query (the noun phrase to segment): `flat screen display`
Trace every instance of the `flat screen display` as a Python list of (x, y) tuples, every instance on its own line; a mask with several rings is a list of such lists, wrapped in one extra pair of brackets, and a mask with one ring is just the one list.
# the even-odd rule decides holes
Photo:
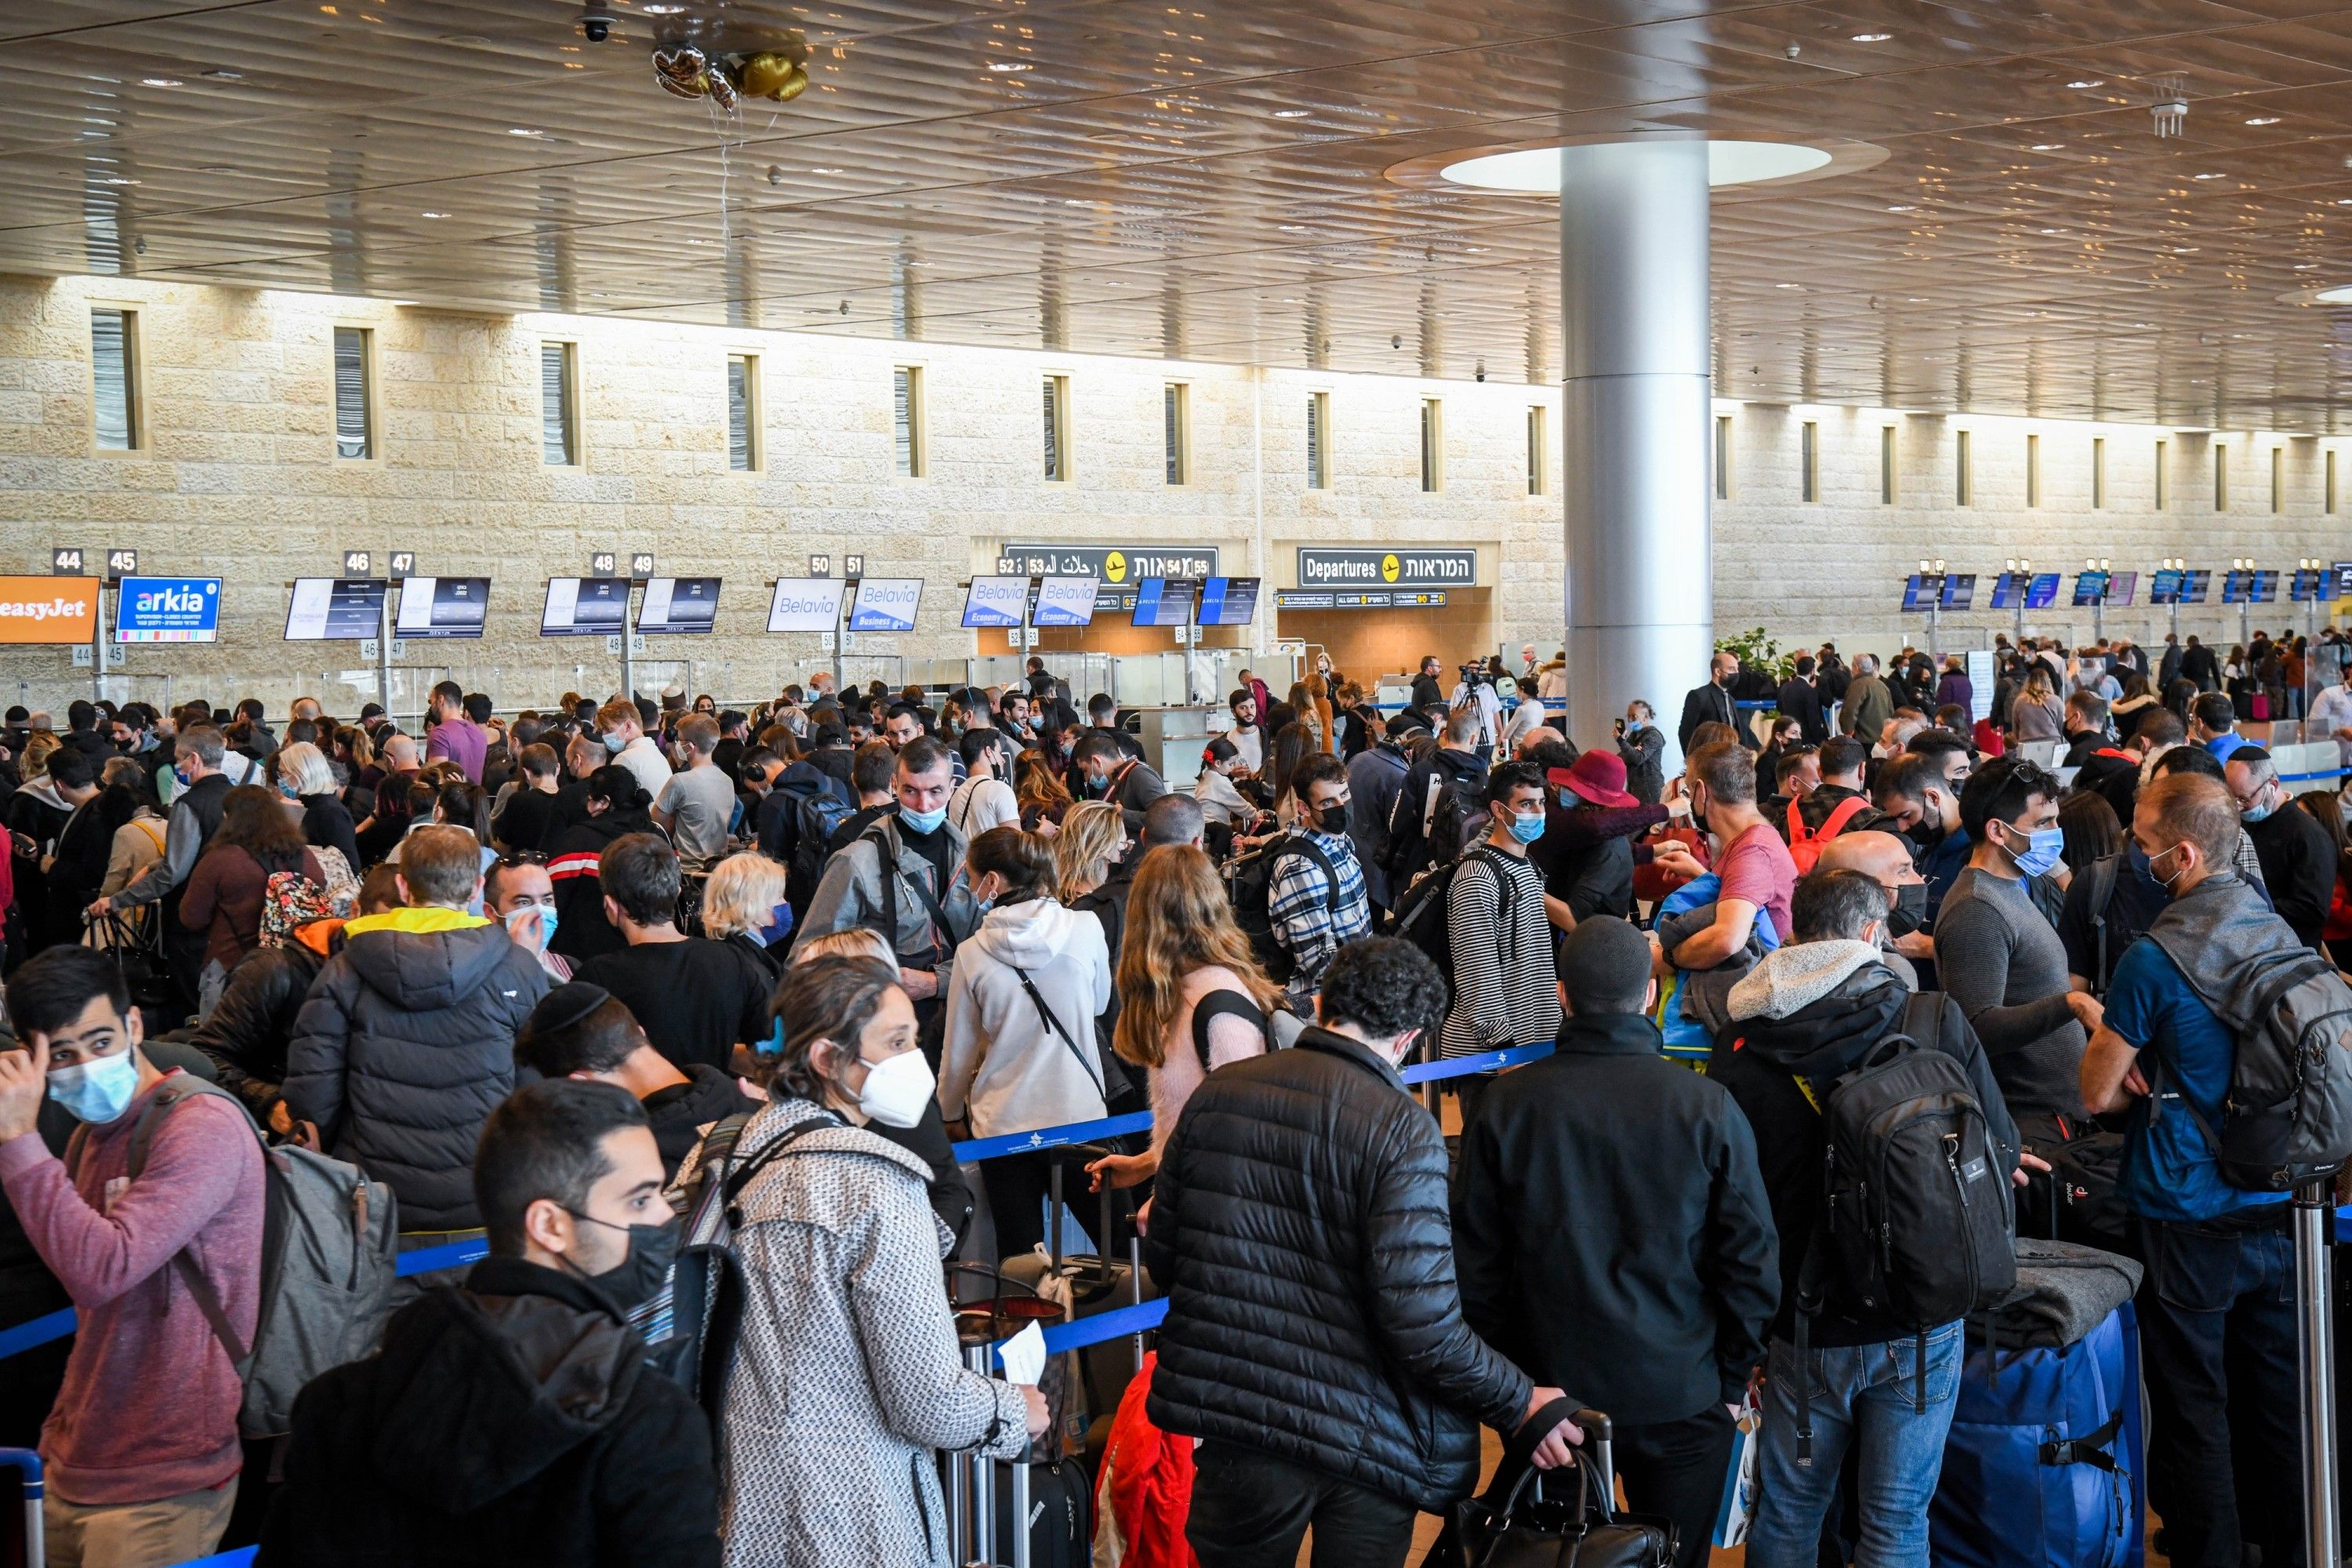
[(2177, 569), (2160, 569), (2151, 574), (2149, 602), (2153, 605), (2170, 605), (2178, 603), (2184, 574)]
[(860, 580), (851, 616), (851, 632), (905, 633), (914, 631), (923, 586), (922, 579), (898, 579), (867, 577)]
[(618, 635), (624, 628), (626, 606), (632, 585), (627, 578), (557, 577), (549, 579), (540, 635), (546, 637)]
[(1181, 578), (1145, 578), (1139, 581), (1132, 624), (1138, 627), (1182, 626), (1191, 625), (1197, 580)]
[(115, 630), (117, 643), (210, 643), (216, 640), (221, 578), (135, 577), (121, 581)]
[(2108, 574), (2097, 571), (2084, 571), (2077, 576), (2072, 603), (2074, 607), (2089, 607), (2103, 604), (2108, 583)]
[(395, 635), (404, 638), (478, 638), (484, 635), (490, 583), (488, 577), (417, 577), (404, 580), (395, 623)]
[(1250, 625), (1255, 618), (1261, 582), (1257, 577), (1212, 577), (1202, 580), (1198, 624), (1207, 626), (1234, 626)]
[(2061, 581), (2061, 574), (2055, 572), (2034, 574), (2028, 587), (2024, 605), (2027, 610), (2038, 610), (2049, 607), (2055, 603)]
[(2221, 602), (2225, 605), (2249, 602), (2249, 592), (2252, 573), (2233, 567), (2225, 573), (2222, 584)]
[(973, 576), (967, 590), (961, 624), (964, 629), (1008, 628), (1023, 625), (1029, 581), (1025, 576)]
[(2299, 569), (2294, 571), (2290, 581), (2290, 596), (2293, 602), (2301, 603), (2316, 600), (2319, 596), (2321, 584), (2329, 574), (2318, 569)]
[(766, 630), (772, 633), (800, 632), (838, 632), (845, 582), (838, 578), (783, 578), (776, 582)]
[(1090, 576), (1057, 576), (1040, 579), (1032, 624), (1037, 626), (1086, 626), (1090, 625), (1097, 607), (1100, 579)]
[(647, 580), (635, 629), (642, 634), (698, 635), (713, 632), (722, 581), (717, 577), (656, 577)]
[(388, 584), (384, 579), (302, 578), (294, 583), (284, 635), (286, 640), (358, 640), (376, 637), (380, 634), (382, 611)]
[(2276, 569), (2261, 569), (2251, 574), (2251, 599), (2252, 603), (2264, 604), (2276, 602), (2278, 595), (2279, 573)]
[(1964, 611), (1971, 607), (1977, 578), (1976, 574), (1950, 574), (1945, 577), (1941, 603), (1942, 609)]
[(1936, 578), (1914, 573), (1906, 577), (1902, 598), (1902, 609), (1906, 612), (1924, 611), (1939, 591)]
[(2105, 602), (2108, 607), (2129, 607), (2135, 600), (2139, 574), (2133, 571), (2122, 571), (2110, 574)]
[(2189, 569), (2184, 573), (2179, 598), (2180, 604), (2196, 605), (2207, 603), (2210, 585), (2211, 574), (2210, 569)]
[(2017, 606), (2025, 590), (2028, 581), (2024, 574), (2006, 571), (1996, 575), (1989, 607), (1995, 610), (2013, 609)]

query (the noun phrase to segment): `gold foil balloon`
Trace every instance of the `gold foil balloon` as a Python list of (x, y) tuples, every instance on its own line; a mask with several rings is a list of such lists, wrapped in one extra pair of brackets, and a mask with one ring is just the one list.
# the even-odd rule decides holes
[(803, 68), (793, 64), (782, 84), (767, 96), (778, 102), (789, 102), (802, 94), (808, 87), (810, 79)]
[(796, 68), (792, 60), (783, 55), (770, 50), (751, 55), (740, 67), (739, 85), (745, 96), (769, 98), (781, 88)]

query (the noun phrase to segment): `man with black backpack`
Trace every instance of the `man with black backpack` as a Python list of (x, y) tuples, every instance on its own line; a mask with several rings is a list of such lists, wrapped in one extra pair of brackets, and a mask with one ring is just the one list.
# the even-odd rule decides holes
[[(2295, 1279), (2285, 1187), (2310, 1175), (2299, 1124), (2314, 1116), (2343, 1125), (2346, 1089), (2338, 1035), (2352, 993), (2233, 868), (2241, 821), (2226, 785), (2197, 773), (2161, 776), (2140, 792), (2132, 824), (2132, 840), (2171, 900), (2116, 965), (2104, 1017), (2081, 1062), (2081, 1094), (2093, 1112), (2130, 1111), (2118, 1192), (2135, 1221), (2149, 1288), (2140, 1293), (2141, 1333), (2152, 1421), (2151, 1480), (2162, 1498), (2169, 1557), (2183, 1568), (2235, 1568), (2249, 1541), (2273, 1566), (2302, 1562)], [(2303, 1070), (2276, 1026), (2279, 1019), (2328, 1024), (2331, 1042), (2316, 1055), (2329, 1076)], [(2284, 1093), (2294, 1113), (2271, 1110)]]
[(926, 1056), (937, 1066), (943, 1018), (940, 1010), (956, 948), (976, 927), (980, 918), (964, 869), (968, 841), (947, 818), (953, 776), (948, 751), (927, 737), (918, 737), (898, 751), (892, 780), (892, 807), (832, 856), (795, 938), (795, 947), (814, 936), (856, 927), (877, 931), (898, 957), (903, 984), (915, 1004)]
[(1477, 750), (1480, 723), (1479, 710), (1474, 706), (1455, 709), (1446, 716), (1440, 747), (1423, 761), (1411, 764), (1397, 793), (1388, 826), (1387, 879), (1391, 890), (1400, 900), (1414, 877), (1434, 862), (1450, 859), (1463, 847), (1458, 835), (1483, 795), (1487, 764)]
[[(2011, 1289), (2014, 1279), (2010, 1190), (2019, 1159), (2016, 1131), (1982, 1053), (1957, 1005), (1937, 993), (1910, 993), (1881, 960), (1876, 936), (1889, 909), (1885, 888), (1860, 871), (1822, 869), (1800, 881), (1792, 903), (1793, 941), (1768, 954), (1733, 987), (1708, 1071), (1748, 1116), (1780, 1243), (1781, 1297), (1772, 1326), (1759, 1474), (1759, 1497), (1747, 1547), (1751, 1568), (1812, 1568), (1846, 1452), (1856, 1452), (1860, 1540), (1853, 1559), (1880, 1568), (1925, 1568), (1927, 1502), (1935, 1491), (1963, 1356), (1961, 1319)], [(1914, 1107), (1902, 1117), (1874, 1115), (1892, 1102)]]

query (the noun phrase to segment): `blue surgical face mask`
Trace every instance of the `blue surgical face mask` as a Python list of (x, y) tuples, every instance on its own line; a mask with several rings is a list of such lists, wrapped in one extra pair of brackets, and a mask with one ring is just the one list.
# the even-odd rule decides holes
[(945, 807), (927, 812), (916, 812), (901, 804), (897, 809), (902, 824), (910, 830), (920, 835), (928, 835), (938, 831), (946, 823), (947, 812)]
[(175, 764), (172, 771), (177, 784), (184, 788), (191, 785), (193, 781), (188, 773), (184, 767)]
[(619, 733), (608, 731), (601, 734), (600, 739), (609, 752), (617, 752), (625, 749), (627, 743), (627, 739)]
[(78, 1119), (87, 1123), (106, 1124), (120, 1119), (136, 1095), (139, 1079), (138, 1063), (133, 1050), (128, 1047), (111, 1056), (96, 1058), (86, 1063), (53, 1068), (47, 1074), (48, 1095)]
[(1514, 815), (1510, 824), (1510, 832), (1513, 838), (1521, 845), (1532, 844), (1543, 836), (1547, 820), (1545, 813), (1539, 810), (1532, 814)]
[(557, 928), (559, 919), (557, 910), (552, 906), (521, 906), (510, 911), (503, 918), (510, 931), (520, 939), (524, 935), (519, 928), (528, 920), (535, 917), (541, 927), (540, 942), (542, 946), (551, 940)]
[(1645, 727), (1647, 721), (1638, 717), (1628, 717), (1625, 721), (1625, 728), (1628, 733), (1636, 732)]
[(789, 903), (779, 903), (772, 908), (770, 923), (760, 932), (762, 945), (772, 947), (790, 937), (793, 923), (793, 914)]
[[(2002, 846), (2010, 855), (2021, 876), (2031, 878), (2044, 875), (2055, 869), (2062, 861), (2063, 839), (2062, 829), (2053, 826), (2031, 832), (2028, 836), (2028, 847), (2021, 855)], [(2010, 833), (2017, 831), (2010, 826)]]
[(287, 800), (296, 800), (299, 798), (299, 789), (291, 780), (281, 780), (278, 788)]

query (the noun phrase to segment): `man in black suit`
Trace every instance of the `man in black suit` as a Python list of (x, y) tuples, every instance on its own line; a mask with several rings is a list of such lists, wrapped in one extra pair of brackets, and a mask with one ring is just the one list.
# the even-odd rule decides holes
[(1700, 724), (1712, 721), (1729, 725), (1751, 751), (1758, 745), (1752, 733), (1742, 731), (1729, 687), (1740, 669), (1739, 658), (1735, 654), (1718, 650), (1711, 659), (1709, 682), (1686, 693), (1678, 729), (1678, 745), (1686, 754), (1691, 748), (1691, 736)]
[(1822, 710), (1820, 695), (1816, 686), (1816, 664), (1811, 656), (1801, 656), (1795, 660), (1793, 675), (1779, 688), (1775, 700), (1780, 717), (1797, 720), (1801, 727), (1801, 739), (1806, 744), (1817, 746), (1827, 740), (1831, 731)]

